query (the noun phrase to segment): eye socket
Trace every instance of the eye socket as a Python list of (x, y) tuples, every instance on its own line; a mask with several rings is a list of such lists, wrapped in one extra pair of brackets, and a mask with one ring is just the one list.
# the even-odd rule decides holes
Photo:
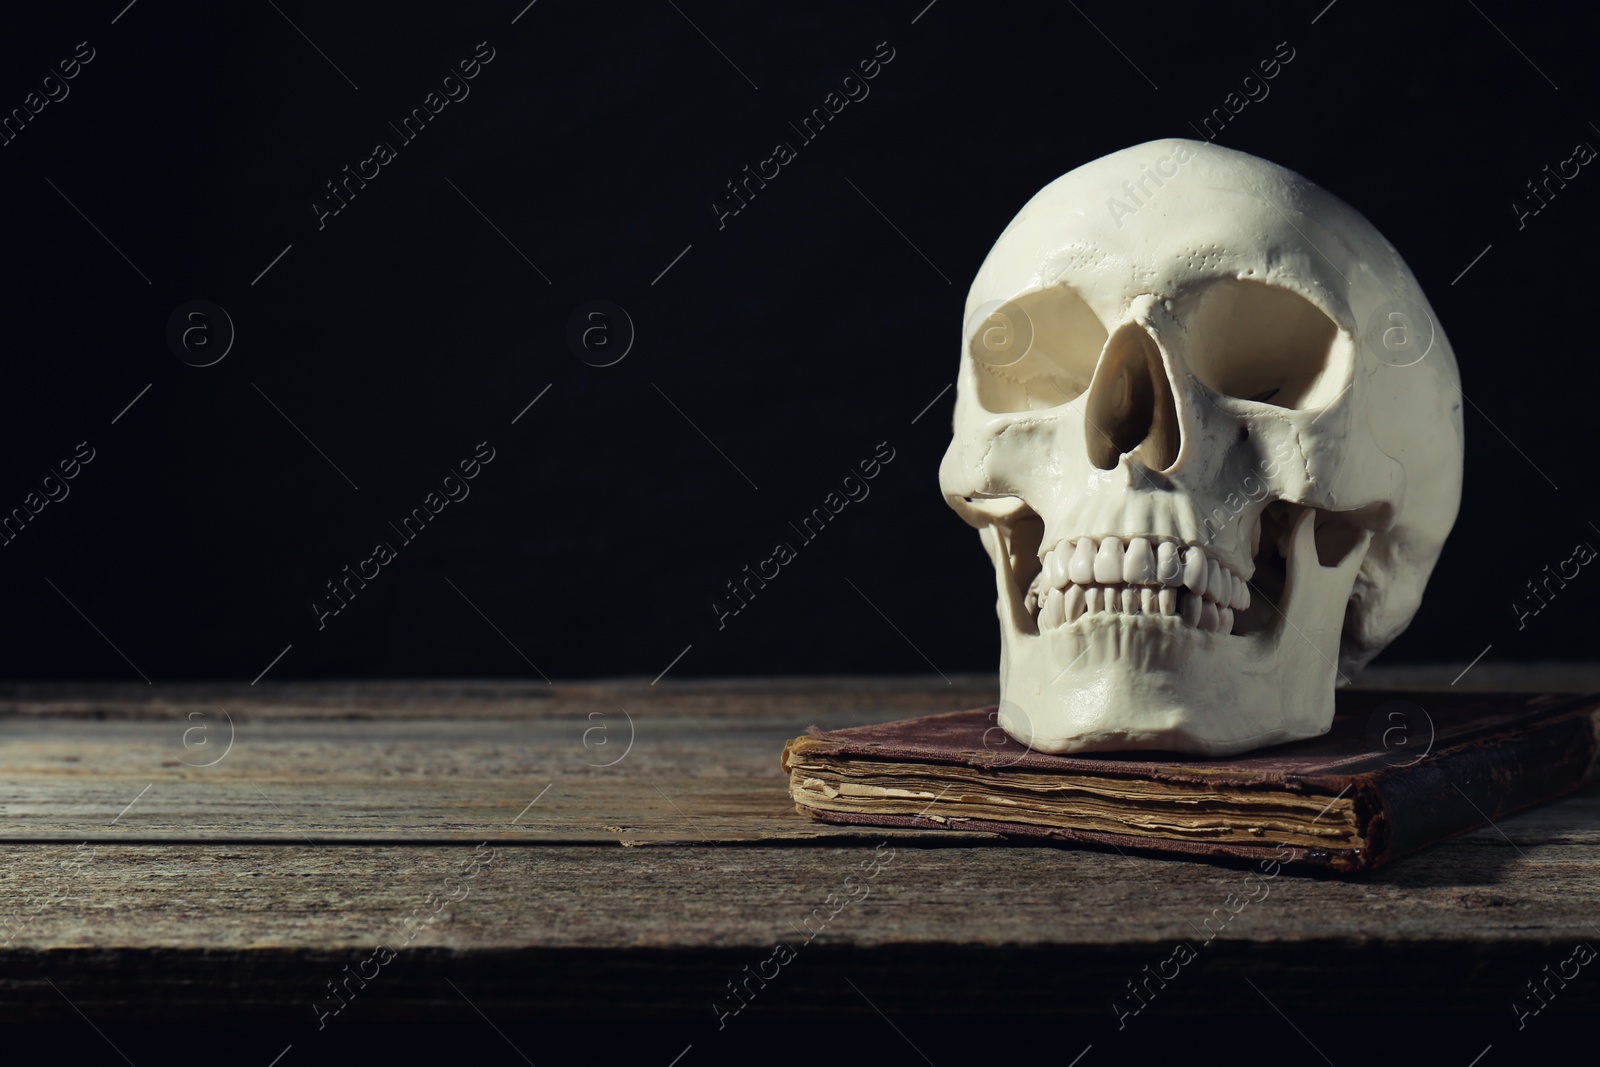
[(976, 309), (966, 325), (967, 353), (974, 371), (975, 397), (984, 409), (995, 414), (1049, 409), (1072, 401), (1087, 390), (1108, 335), (1105, 326), (1077, 293), (1064, 283), (1003, 301), (988, 302)]
[(1176, 311), (1188, 332), (1187, 365), (1212, 392), (1287, 409), (1311, 409), (1330, 403), (1344, 387), (1350, 363), (1348, 347), (1335, 322), (1297, 292), (1251, 280), (1227, 279), (1213, 282), (1180, 301)]

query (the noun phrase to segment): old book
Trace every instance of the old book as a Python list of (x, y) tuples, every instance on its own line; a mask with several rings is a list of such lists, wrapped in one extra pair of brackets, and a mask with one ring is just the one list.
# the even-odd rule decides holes
[(1292, 861), (1344, 871), (1366, 871), (1427, 845), (1577, 790), (1600, 775), (1600, 695), (1341, 691), (1332, 731), (1322, 737), (1222, 759), (1143, 753), (1064, 756), (1027, 751), (997, 727), (994, 707), (831, 731), (812, 730), (786, 744), (782, 761), (799, 812), (828, 822), (922, 829), (972, 830), (1206, 856)]

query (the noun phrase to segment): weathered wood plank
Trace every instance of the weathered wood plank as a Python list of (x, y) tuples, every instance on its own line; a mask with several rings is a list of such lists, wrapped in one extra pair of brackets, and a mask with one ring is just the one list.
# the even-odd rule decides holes
[[(624, 844), (851, 839), (858, 833), (795, 815), (778, 762), (783, 743), (816, 721), (845, 726), (992, 700), (980, 682), (823, 680), (718, 684), (535, 686), (517, 683), (442, 683), (285, 686), (283, 694), (249, 694), (219, 706), (216, 687), (113, 687), (86, 697), (83, 688), (10, 686), (9, 699), (0, 699), (0, 840), (388, 841), (431, 842), (493, 840)], [(1552, 808), (1558, 831), (1593, 840), (1592, 810), (1581, 800)]]
[(101, 840), (527, 840), (639, 844), (671, 841), (804, 840), (853, 834), (795, 815), (778, 761), (784, 742), (814, 722), (862, 723), (991, 700), (990, 679), (958, 682), (814, 681), (542, 686), (517, 683), (314, 684), (240, 693), (240, 686), (102, 687), (11, 686), (0, 695), (0, 839)]
[[(251, 1008), (273, 1017), (308, 1013), (323, 984), (383, 945), (401, 954), (389, 1010), (421, 1004), (456, 1012), (441, 974), (469, 983), (497, 1005), (590, 1008), (599, 997), (610, 1011), (704, 1012), (728, 981), (788, 939), (811, 977), (783, 989), (789, 1011), (814, 1011), (836, 1002), (825, 981), (913, 964), (920, 970), (880, 984), (885, 1010), (924, 1010), (941, 1003), (976, 1010), (1103, 1014), (1124, 981), (1183, 941), (1203, 950), (1209, 976), (1248, 974), (1283, 991), (1285, 1010), (1309, 1005), (1357, 973), (1368, 990), (1405, 988), (1409, 1011), (1495, 1003), (1499, 1012), (1525, 976), (1591, 938), (1600, 895), (1586, 846), (1523, 843), (1523, 858), (1490, 830), (1467, 836), (1363, 882), (1278, 875), (1205, 946), (1205, 922), (1247, 883), (1244, 870), (1091, 851), (1042, 848), (918, 848), (894, 841), (873, 860), (872, 848), (685, 847), (665, 849), (501, 847), (467, 879), (471, 847), (96, 846), (92, 860), (68, 847), (0, 846), (3, 898), (16, 904), (0, 959), (0, 1015), (47, 1003), (46, 973), (98, 1010), (136, 1007), (159, 998)], [(1600, 985), (1573, 983), (1569, 1002), (1600, 1006)], [(1404, 954), (1403, 972), (1385, 975), (1373, 963)]]
[[(777, 758), (783, 742), (812, 723), (850, 725), (992, 702), (992, 678), (933, 681), (840, 679), (567, 685), (424, 683), (141, 687), (21, 686), (0, 689), (0, 840), (0, 980), (0, 1018), (76, 1018), (66, 998), (98, 1019), (142, 1019), (209, 1006), (236, 1018), (313, 1022), (327, 987), (385, 943), (401, 952), (344, 1010), (363, 1020), (474, 1016), (447, 977), (491, 1012), (716, 1020), (710, 1004), (785, 937), (797, 942), (828, 920), (760, 1001), (768, 1016), (873, 1013), (845, 980), (870, 988), (876, 1006), (894, 1015), (1047, 1013), (1109, 1020), (1111, 1000), (1146, 966), (1222, 924), (1202, 955), (1204, 975), (1163, 996), (1166, 1011), (1270, 1013), (1244, 982), (1265, 982), (1284, 1011), (1324, 1012), (1330, 1002), (1425, 1017), (1437, 1011), (1504, 1011), (1526, 980), (1600, 933), (1600, 792), (1591, 791), (1445, 843), (1359, 881), (1281, 874), (1236, 915), (1225, 904), (1247, 884), (1247, 868), (1031, 845), (947, 833), (875, 832), (816, 824), (793, 813)], [(1537, 677), (1475, 667), (1476, 687), (1538, 688)], [(494, 861), (465, 883), (458, 867), (485, 840), (497, 846)], [(1595, 1008), (1600, 984), (1572, 984), (1562, 1005)], [(1548, 688), (1600, 688), (1575, 669)]]
[(1025, 847), (923, 847), (887, 837), (888, 846), (606, 848), (325, 846), (319, 847), (187, 845), (0, 846), (0, 918), (8, 923), (9, 948), (40, 950), (92, 945), (126, 948), (355, 948), (371, 943), (414, 909), (457, 895), (413, 943), (462, 949), (762, 946), (776, 937), (795, 936), (803, 920), (843, 886), (862, 886), (820, 940), (862, 948), (912, 942), (1110, 946), (1195, 938), (1203, 919), (1248, 881), (1265, 888), (1223, 931), (1223, 939), (1294, 942), (1334, 940), (1459, 941), (1591, 938), (1600, 898), (1587, 845), (1522, 843), (1520, 856), (1492, 830), (1475, 832), (1364, 881), (1288, 875), (1247, 879), (1250, 870), (1089, 850)]
[(413, 720), (369, 723), (264, 720), (238, 724), (234, 747), (213, 767), (190, 767), (183, 761), (215, 758), (205, 749), (183, 749), (180, 728), (149, 721), (9, 723), (0, 728), (0, 837), (13, 840), (309, 840), (342, 839), (423, 841), (502, 840), (646, 843), (818, 838), (853, 833), (796, 815), (778, 759), (784, 742), (802, 729), (785, 724), (710, 724), (696, 719), (639, 716), (630, 752), (625, 720), (612, 724), (613, 742), (584, 746), (583, 733), (594, 721)]

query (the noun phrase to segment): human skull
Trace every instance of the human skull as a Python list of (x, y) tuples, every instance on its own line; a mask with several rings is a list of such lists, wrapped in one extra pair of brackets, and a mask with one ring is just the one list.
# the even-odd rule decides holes
[(1067, 173), (1034, 196), (996, 241), (969, 290), (952, 439), (941, 466), (940, 485), (949, 504), (979, 531), (996, 570), (1002, 638), (1000, 725), (1015, 739), (1044, 753), (1152, 749), (1222, 756), (1327, 732), (1336, 689), (1409, 625), (1459, 507), (1463, 448), (1461, 397), (1453, 353), (1416, 281), (1394, 248), (1355, 210), (1295, 173), (1247, 154), (1195, 141), (1167, 139), (1119, 151)]

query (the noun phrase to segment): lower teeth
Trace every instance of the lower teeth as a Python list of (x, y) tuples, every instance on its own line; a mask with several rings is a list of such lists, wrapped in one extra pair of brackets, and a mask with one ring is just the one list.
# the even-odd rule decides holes
[(1030, 591), (1026, 606), (1032, 611), (1037, 604), (1037, 623), (1041, 630), (1058, 628), (1084, 616), (1105, 615), (1134, 618), (1142, 616), (1180, 617), (1187, 625), (1209, 632), (1231, 633), (1235, 612), (1191, 591), (1167, 587), (1158, 589), (1149, 587), (1083, 585), (1071, 584), (1066, 589), (1054, 588), (1045, 593), (1042, 603), (1038, 601), (1037, 591)]

